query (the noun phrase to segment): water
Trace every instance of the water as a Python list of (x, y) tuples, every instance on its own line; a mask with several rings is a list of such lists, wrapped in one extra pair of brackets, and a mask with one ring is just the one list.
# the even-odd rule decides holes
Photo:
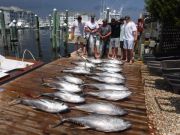
[[(7, 56), (13, 56), (22, 58), (22, 55), (25, 49), (28, 49), (34, 56), (37, 60), (42, 60), (42, 61), (47, 63), (53, 60), (54, 60), (55, 53), (56, 52), (52, 51), (52, 42), (50, 39), (50, 31), (48, 30), (40, 30), (40, 41), (35, 40), (35, 31), (32, 29), (26, 29), (22, 30), (18, 30), (18, 36), (19, 41), (16, 43), (10, 43), (9, 39), (8, 41), (9, 49), (5, 51), (1, 40), (0, 38), (0, 54)], [(65, 56), (63, 42), (60, 46), (60, 51), (58, 52), (59, 56)], [(69, 43), (68, 46), (68, 53), (69, 53), (73, 52), (74, 48), (74, 45)], [(29, 58), (33, 59), (32, 58), (29, 54), (26, 54), (25, 57), (26, 59)], [(17, 47), (11, 49), (10, 44), (14, 44), (11, 46), (16, 46), (17, 44)], [(59, 38), (60, 43), (62, 42)]]

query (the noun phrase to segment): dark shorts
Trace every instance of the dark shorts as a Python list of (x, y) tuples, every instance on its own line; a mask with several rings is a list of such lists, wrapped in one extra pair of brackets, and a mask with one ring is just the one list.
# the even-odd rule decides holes
[(124, 41), (120, 41), (120, 48), (123, 49), (124, 43)]

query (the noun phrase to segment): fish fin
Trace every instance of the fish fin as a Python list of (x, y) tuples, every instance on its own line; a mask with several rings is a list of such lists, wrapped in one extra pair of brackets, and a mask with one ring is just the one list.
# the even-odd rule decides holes
[(13, 106), (21, 103), (21, 99), (20, 98), (18, 99), (13, 100), (7, 104), (10, 106)]
[(82, 126), (84, 127), (77, 127), (77, 129), (83, 129), (81, 130), (90, 129), (90, 127), (86, 126)]
[(64, 122), (63, 118), (61, 121), (60, 119), (60, 122), (55, 125), (51, 126), (51, 128), (55, 128), (63, 124)]

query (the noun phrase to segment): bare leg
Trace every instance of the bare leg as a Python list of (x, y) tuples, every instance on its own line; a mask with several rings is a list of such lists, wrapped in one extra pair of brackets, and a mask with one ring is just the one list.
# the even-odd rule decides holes
[(128, 62), (128, 49), (125, 49), (125, 61)]
[(129, 49), (130, 55), (130, 64), (134, 63), (133, 62), (133, 49)]
[(115, 54), (114, 58), (117, 58), (118, 54), (118, 48), (115, 48)]
[(75, 50), (77, 53), (78, 49), (78, 43), (76, 41), (75, 46)]
[(116, 48), (112, 47), (112, 58), (116, 57), (115, 56), (115, 49)]

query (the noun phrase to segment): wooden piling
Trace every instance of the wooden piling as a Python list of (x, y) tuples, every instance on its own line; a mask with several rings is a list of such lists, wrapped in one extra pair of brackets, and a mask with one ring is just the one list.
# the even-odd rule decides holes
[(57, 9), (53, 9), (53, 21), (52, 34), (52, 48), (55, 49), (57, 47), (56, 40), (57, 24)]
[(65, 42), (64, 43), (65, 49), (64, 53), (65, 51), (65, 56), (69, 55), (68, 54), (68, 38), (69, 34), (68, 29), (69, 29), (68, 22), (68, 13), (69, 15), (68, 10), (66, 10), (66, 17), (65, 24), (66, 22), (65, 30), (66, 34), (65, 32)]
[(16, 24), (16, 20), (13, 20), (12, 24), (11, 22), (10, 31), (10, 41), (13, 42), (18, 42), (18, 32)]
[(49, 26), (50, 36), (51, 41), (52, 39), (52, 17), (50, 13), (49, 16)]
[(36, 40), (40, 40), (39, 26), (39, 18), (36, 14), (35, 17), (35, 30)]
[(2, 10), (0, 10), (0, 22), (1, 34), (2, 40), (4, 47), (4, 48), (8, 48), (7, 35), (6, 30), (5, 21), (4, 14)]
[(107, 8), (106, 11), (107, 11), (106, 18), (109, 23), (109, 16), (110, 8)]

